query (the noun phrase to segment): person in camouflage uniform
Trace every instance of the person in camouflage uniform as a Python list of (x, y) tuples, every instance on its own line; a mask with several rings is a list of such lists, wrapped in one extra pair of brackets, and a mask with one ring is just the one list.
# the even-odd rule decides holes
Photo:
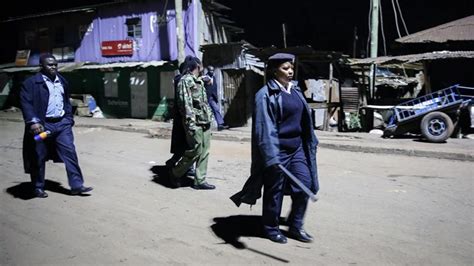
[(196, 172), (193, 187), (195, 189), (213, 189), (216, 187), (206, 182), (206, 178), (210, 144), (211, 133), (210, 129), (213, 118), (212, 110), (208, 104), (207, 97), (201, 75), (203, 68), (201, 61), (197, 57), (187, 56), (184, 62), (185, 73), (178, 82), (177, 93), (177, 99), (178, 109), (182, 116), (182, 121), (186, 137), (187, 147), (180, 161), (170, 169), (170, 178), (171, 184), (175, 187), (179, 187), (181, 177), (186, 173), (193, 163), (196, 163)]

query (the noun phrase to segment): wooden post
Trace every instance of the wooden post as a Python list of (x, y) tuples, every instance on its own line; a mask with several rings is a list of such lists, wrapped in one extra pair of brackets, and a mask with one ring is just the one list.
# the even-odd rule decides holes
[(185, 54), (185, 50), (184, 31), (184, 27), (182, 13), (182, 0), (175, 0), (176, 23), (177, 39), (178, 60), (178, 64), (184, 62)]
[(423, 62), (424, 81), (425, 90), (425, 94), (428, 94), (432, 92), (430, 76), (429, 70), (429, 66), (427, 62)]

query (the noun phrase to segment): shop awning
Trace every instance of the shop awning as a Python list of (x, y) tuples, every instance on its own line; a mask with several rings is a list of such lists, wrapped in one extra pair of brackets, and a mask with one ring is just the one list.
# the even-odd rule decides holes
[(375, 64), (379, 65), (396, 64), (414, 63), (418, 62), (427, 61), (447, 59), (474, 58), (474, 51), (437, 51), (431, 52), (418, 54), (414, 54), (395, 56), (384, 56), (372, 58), (356, 59), (350, 59), (350, 65), (368, 65)]
[[(12, 73), (17, 72), (37, 72), (41, 69), (40, 68), (39, 66), (16, 66), (12, 67), (0, 68), (0, 72)], [(61, 72), (70, 72), (79, 68), (84, 65), (84, 63), (72, 62), (69, 62), (65, 63), (59, 63), (58, 66), (58, 71)]]

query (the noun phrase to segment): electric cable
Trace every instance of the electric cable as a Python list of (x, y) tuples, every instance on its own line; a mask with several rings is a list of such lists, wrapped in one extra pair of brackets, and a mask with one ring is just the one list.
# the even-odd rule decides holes
[(383, 18), (382, 5), (380, 5), (379, 14), (381, 25), (380, 23), (381, 27), (382, 38), (383, 40), (384, 53), (385, 57), (387, 54), (386, 41), (384, 31), (383, 22)]
[(399, 38), (401, 38), (401, 35), (398, 23), (398, 19), (397, 12), (395, 5), (394, 0), (390, 1), (392, 2), (392, 5), (394, 13), (395, 23), (397, 31)]
[(401, 20), (403, 24), (406, 34), (407, 35), (409, 35), (409, 33), (407, 29), (407, 27), (404, 20), (400, 5), (398, 0), (396, 0), (397, 7), (400, 15)]
[(372, 9), (373, 1), (375, 0), (370, 0), (369, 10), (368, 19), (368, 35), (366, 47), (366, 57), (369, 57), (369, 49), (371, 37), (371, 19)]

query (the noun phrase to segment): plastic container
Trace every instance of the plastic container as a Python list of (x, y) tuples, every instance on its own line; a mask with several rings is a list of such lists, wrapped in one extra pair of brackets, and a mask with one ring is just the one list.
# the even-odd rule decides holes
[(42, 141), (48, 137), (51, 133), (50, 131), (46, 131), (42, 132), (34, 136), (35, 141), (40, 142), (38, 141)]

